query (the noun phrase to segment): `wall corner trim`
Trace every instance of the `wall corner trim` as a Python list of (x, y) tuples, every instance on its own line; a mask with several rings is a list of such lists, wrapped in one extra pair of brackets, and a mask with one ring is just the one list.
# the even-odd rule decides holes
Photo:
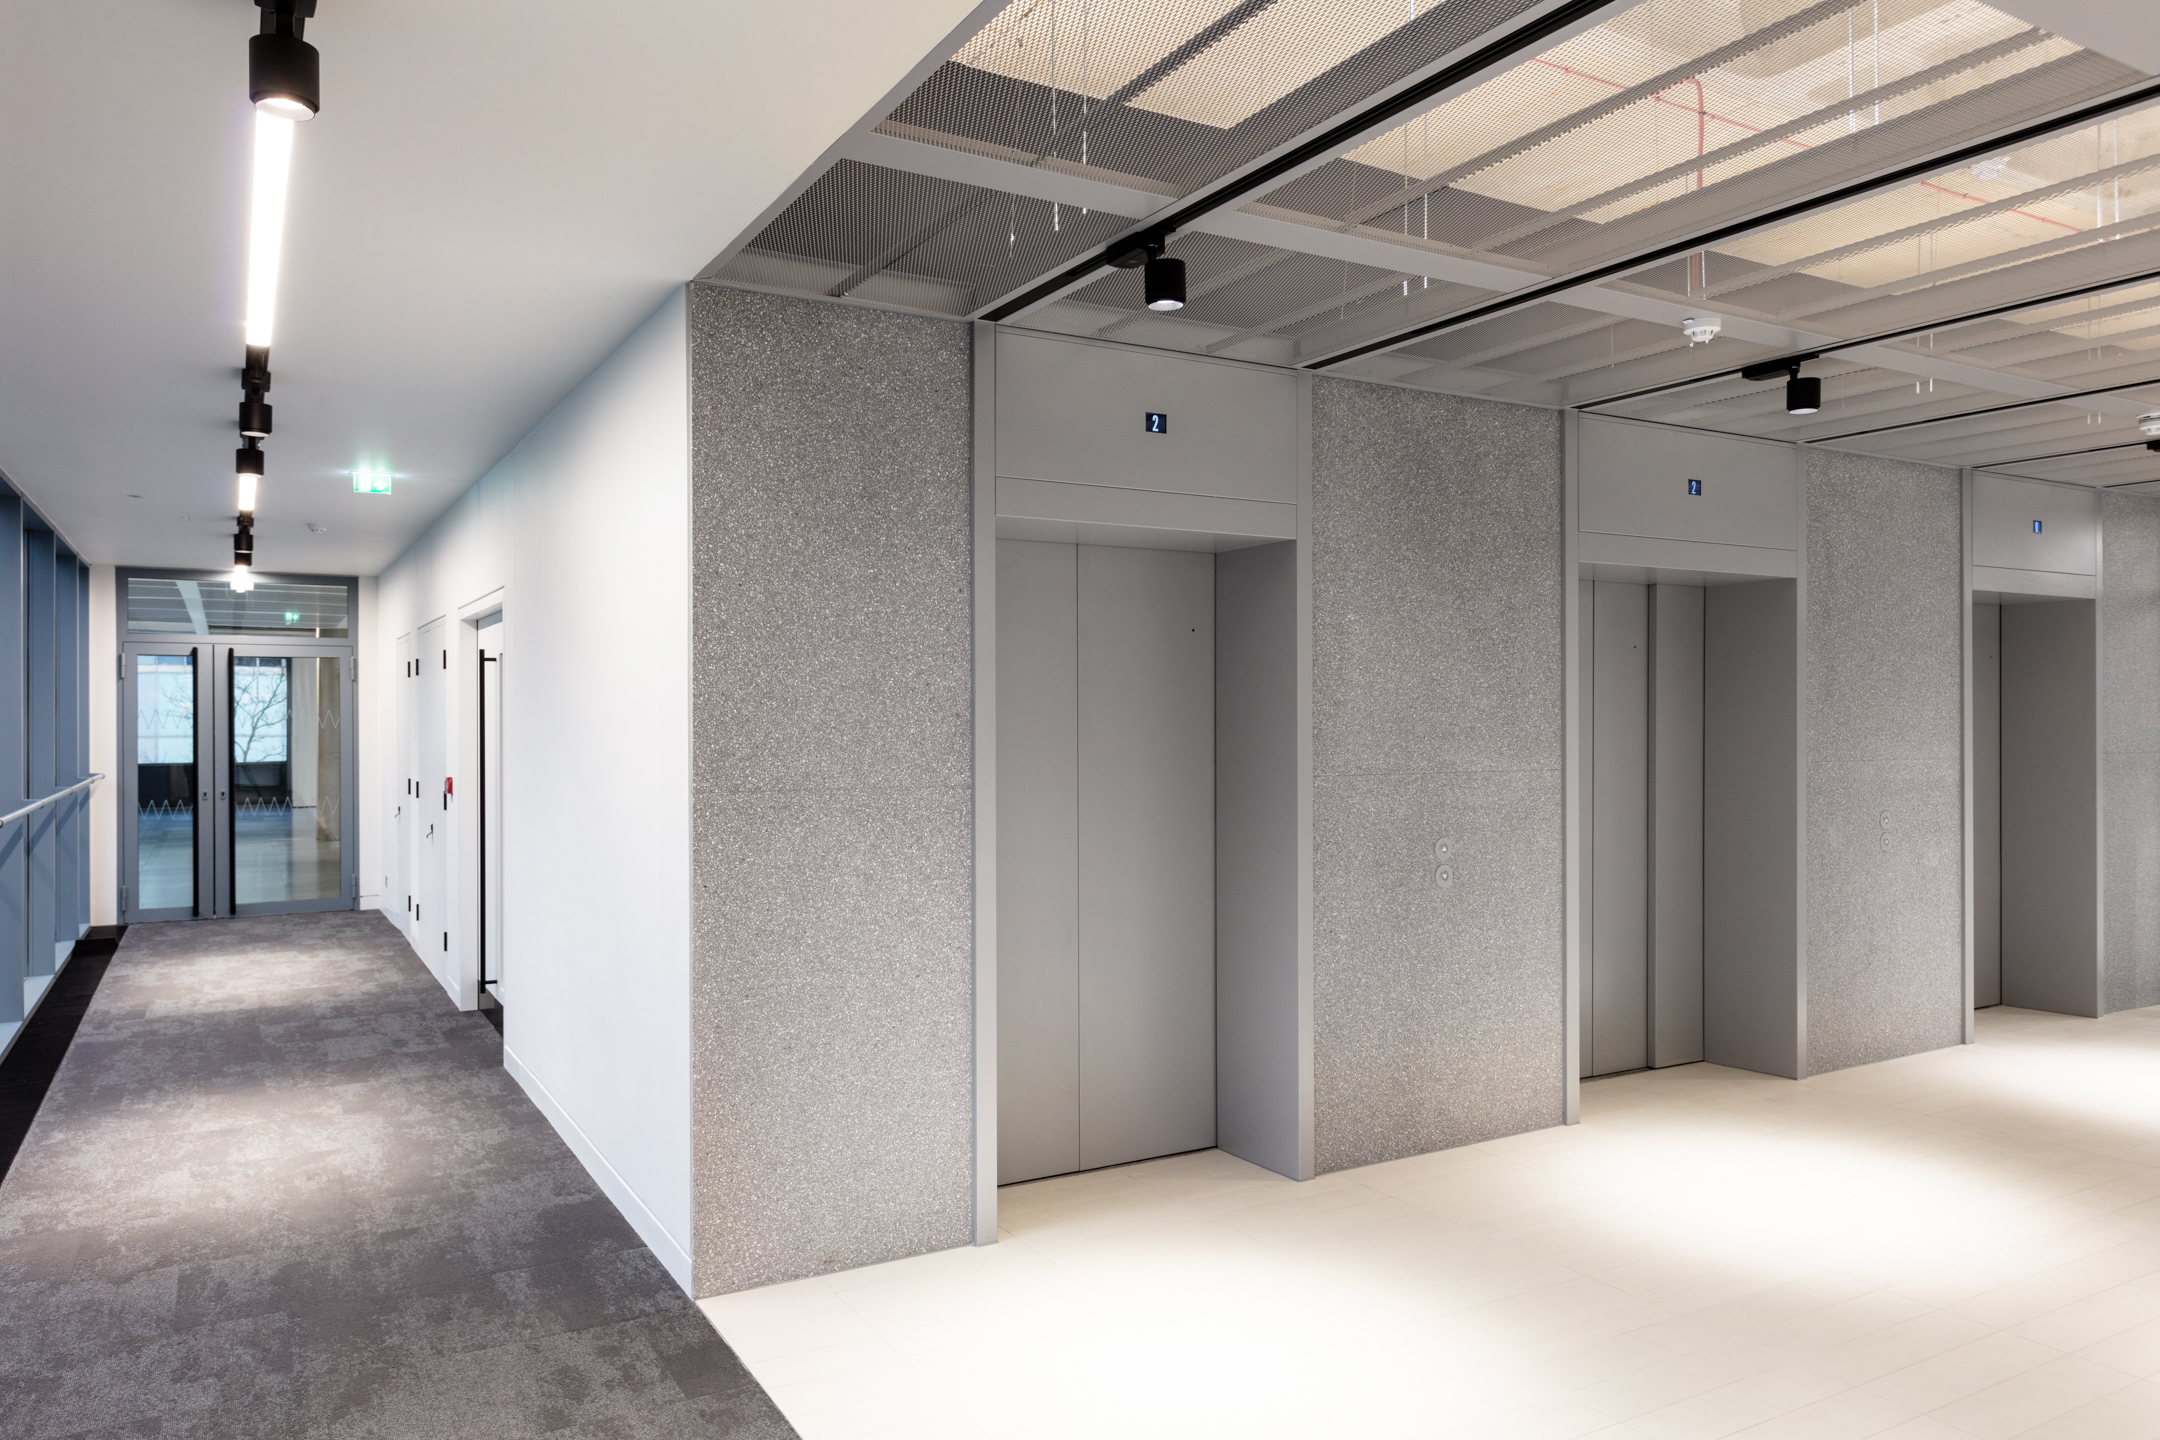
[(1588, 842), (1582, 819), (1581, 628), (1577, 590), (1580, 583), (1579, 488), (1581, 412), (1563, 411), (1562, 520), (1563, 731), (1563, 1013), (1562, 1106), (1563, 1124), (1578, 1124), (1581, 1117), (1581, 1008), (1580, 985), (1583, 872), (1582, 851)]
[(665, 1227), (626, 1180), (614, 1168), (542, 1083), (506, 1044), (504, 1051), (504, 1066), (537, 1106), (597, 1183), (688, 1296), (694, 1298), (692, 1262), (688, 1250)]
[(974, 1162), (972, 1220), (975, 1245), (996, 1244), (998, 1200), (997, 812), (996, 533), (996, 325), (979, 320), (972, 325), (973, 395), (972, 592), (973, 772), (973, 960)]

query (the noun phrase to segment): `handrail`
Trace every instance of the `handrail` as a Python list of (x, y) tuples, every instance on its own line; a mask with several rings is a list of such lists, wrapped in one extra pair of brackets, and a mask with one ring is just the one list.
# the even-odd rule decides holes
[(0, 827), (30, 814), (76, 791), (87, 787), (96, 781), (107, 778), (103, 772), (97, 772), (63, 789), (41, 798), (19, 809), (0, 817)]

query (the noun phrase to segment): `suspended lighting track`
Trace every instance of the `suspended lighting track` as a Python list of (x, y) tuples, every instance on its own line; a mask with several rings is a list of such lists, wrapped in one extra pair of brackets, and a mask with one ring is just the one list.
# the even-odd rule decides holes
[(273, 408), (266, 399), (272, 380), (268, 359), (274, 328), (295, 125), (311, 118), (319, 108), (319, 54), (303, 37), (305, 22), (314, 16), (317, 0), (255, 0), (262, 12), (259, 31), (249, 42), (249, 95), (255, 108), (241, 399), (237, 419), (242, 442), (235, 455), (238, 515), (234, 540), (233, 590), (243, 593), (253, 589), (253, 524), (265, 459), (260, 443), (273, 432)]
[[(2015, 460), (1989, 463), (1972, 467), (1976, 470), (1991, 470), (2038, 463), (2053, 460), (2132, 449), (2152, 449), (2154, 442), (2142, 440), (2133, 442), (2122, 442), (2106, 445), (2020, 458)], [(2149, 481), (2137, 481), (2130, 484), (2156, 483)]]
[(2148, 80), (2086, 106), (2007, 132), (1998, 132), (1906, 164), (1865, 176), (1825, 191), (1605, 263), (1510, 292), (1497, 299), (1323, 356), (1300, 362), (1300, 369), (1323, 369), (1558, 298), (1570, 292), (1688, 255), (1720, 243), (1797, 219), (2016, 148), (2083, 128), (2160, 97), (2160, 80)]
[(1587, 413), (1608, 406), (1732, 378), (1750, 378), (1746, 372), (1763, 367), (1779, 369), (1852, 350), (1950, 330), (1987, 320), (2160, 280), (2160, 267), (2132, 274), (1982, 308), (1907, 327), (1834, 342), (1749, 364), (1666, 382), (1579, 403), (1570, 408)]
[(1991, 405), (1952, 413), (1826, 435), (1806, 438), (1802, 443), (1827, 444), (1836, 441), (1905, 430), (1987, 415), (2019, 410), (2160, 385), (2160, 375), (2155, 377), (2067, 392), (2057, 395)]
[[(1006, 299), (981, 314), (980, 318), (1001, 322), (1048, 301), (1112, 267), (1134, 268), (1133, 253), (1159, 252), (1180, 229), (1213, 212), (1231, 207), (1285, 180), (1312, 163), (1336, 158), (1377, 126), (1430, 104), (1436, 97), (1535, 48), (1578, 23), (1619, 7), (1615, 0), (1566, 0), (1520, 27), (1442, 67), (1383, 100), (1360, 109), (1117, 238), (1088, 257)], [(1272, 0), (1247, 0), (1202, 34), (1211, 45), (1219, 36), (1267, 6)]]

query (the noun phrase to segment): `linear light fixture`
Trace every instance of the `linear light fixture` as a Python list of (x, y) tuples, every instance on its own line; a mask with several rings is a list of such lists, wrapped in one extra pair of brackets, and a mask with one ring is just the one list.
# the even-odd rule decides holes
[(294, 123), (258, 109), (254, 118), (254, 159), (250, 218), (245, 345), (266, 348), (272, 343), (294, 128)]
[(260, 442), (272, 433), (272, 408), (265, 398), (270, 388), (269, 350), (274, 332), (295, 124), (311, 119), (319, 109), (319, 53), (303, 39), (304, 23), (314, 15), (317, 0), (254, 0), (262, 14), (258, 32), (249, 42), (249, 98), (255, 108), (244, 326), (243, 396), (237, 419), (243, 442), (235, 457), (238, 521), (234, 538), (234, 591), (244, 593), (252, 588), (253, 520), (265, 464)]

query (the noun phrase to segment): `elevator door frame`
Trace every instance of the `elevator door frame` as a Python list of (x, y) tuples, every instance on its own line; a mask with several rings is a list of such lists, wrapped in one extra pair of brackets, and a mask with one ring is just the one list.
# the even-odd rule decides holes
[[(129, 640), (124, 643), (121, 695), (122, 871), (127, 888), (122, 924), (153, 920), (309, 913), (354, 909), (357, 903), (357, 814), (354, 802), (356, 775), (356, 647), (350, 642), (306, 642), (206, 637), (194, 642)], [(231, 766), (231, 680), (235, 658), (336, 659), (341, 708), (339, 773), (341, 789), (339, 895), (298, 900), (238, 902), (236, 898)], [(193, 654), (196, 833), (195, 898), (191, 907), (140, 908), (139, 842), (134, 822), (138, 803), (137, 719), (139, 656)]]

